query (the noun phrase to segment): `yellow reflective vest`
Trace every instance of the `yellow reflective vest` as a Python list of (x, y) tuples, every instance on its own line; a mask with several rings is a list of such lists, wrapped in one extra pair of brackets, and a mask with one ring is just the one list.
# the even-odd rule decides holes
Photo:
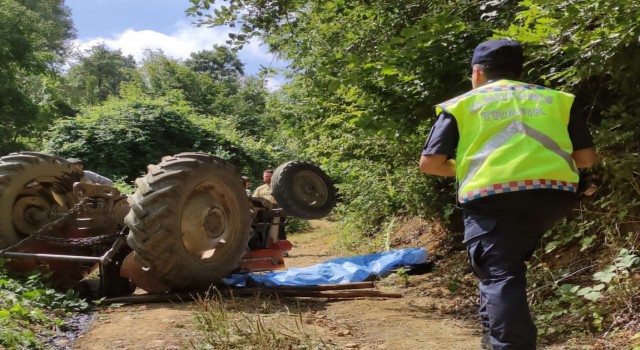
[(571, 154), (573, 150), (567, 127), (574, 96), (570, 94), (535, 85), (514, 81), (500, 80), (483, 86), (436, 106), (437, 115), (444, 110), (450, 113), (455, 118), (459, 132), (459, 140), (456, 158), (456, 176), (458, 183), (458, 196), (461, 203), (495, 194), (532, 189), (551, 189), (577, 192), (578, 172)]

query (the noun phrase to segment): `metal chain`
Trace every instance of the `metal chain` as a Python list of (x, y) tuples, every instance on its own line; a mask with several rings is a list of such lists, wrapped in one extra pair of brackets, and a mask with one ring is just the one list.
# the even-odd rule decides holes
[(89, 198), (82, 198), (78, 203), (74, 205), (74, 207), (61, 217), (53, 221), (51, 221), (41, 227), (35, 232), (30, 235), (36, 237), (44, 237), (46, 232), (47, 233), (61, 226), (63, 222), (67, 221), (71, 215), (75, 215), (83, 209), (83, 205), (88, 202)]
[(18, 248), (33, 240), (43, 241), (57, 246), (76, 247), (90, 247), (104, 243), (110, 243), (117, 237), (118, 233), (108, 235), (94, 236), (82, 238), (70, 238), (56, 237), (48, 235), (55, 229), (60, 227), (63, 223), (68, 221), (71, 216), (76, 214), (84, 209), (84, 205), (89, 202), (90, 198), (86, 197), (80, 200), (74, 207), (61, 217), (42, 226), (38, 230), (16, 244), (0, 251), (0, 256), (3, 252)]
[(110, 243), (114, 241), (118, 234), (117, 232), (107, 235), (94, 236), (81, 238), (67, 238), (48, 236), (42, 235), (43, 229), (52, 230), (60, 225), (63, 221), (67, 221), (71, 215), (74, 215), (83, 210), (85, 205), (90, 199), (89, 197), (85, 197), (72, 208), (67, 214), (53, 222), (44, 226), (36, 232), (34, 239), (59, 246), (74, 247), (90, 247), (105, 243)]
[(74, 247), (90, 247), (101, 244), (105, 243), (109, 243), (113, 242), (116, 238), (118, 234), (113, 234), (107, 235), (94, 236), (83, 238), (63, 238), (47, 236), (38, 236), (34, 237), (35, 240), (42, 241), (55, 245), (59, 246)]

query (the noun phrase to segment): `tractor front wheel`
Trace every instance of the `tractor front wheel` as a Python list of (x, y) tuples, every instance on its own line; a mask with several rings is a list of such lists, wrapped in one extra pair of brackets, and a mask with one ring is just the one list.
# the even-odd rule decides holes
[(319, 219), (329, 214), (336, 204), (336, 191), (330, 179), (326, 173), (316, 165), (301, 161), (290, 161), (279, 166), (274, 172), (271, 181), (272, 189), (272, 193), (278, 203), (288, 215), (305, 219)]

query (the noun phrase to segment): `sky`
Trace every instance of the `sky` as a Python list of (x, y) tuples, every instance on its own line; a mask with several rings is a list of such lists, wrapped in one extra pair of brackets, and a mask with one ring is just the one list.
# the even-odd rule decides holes
[[(82, 51), (102, 42), (111, 49), (120, 49), (124, 55), (132, 55), (139, 62), (145, 49), (160, 49), (168, 56), (178, 59), (188, 58), (191, 52), (212, 49), (214, 44), (224, 45), (232, 28), (214, 28), (196, 27), (193, 23), (195, 19), (186, 15), (185, 10), (192, 5), (188, 0), (65, 0), (65, 4), (71, 9), (73, 22), (77, 31), (76, 44)], [(253, 75), (258, 72), (260, 65), (275, 68), (283, 67), (284, 63), (274, 59), (274, 55), (266, 52), (266, 45), (261, 45), (255, 40), (237, 54), (245, 66), (245, 74)], [(268, 80), (268, 87), (272, 90), (277, 89), (285, 79), (277, 76)]]

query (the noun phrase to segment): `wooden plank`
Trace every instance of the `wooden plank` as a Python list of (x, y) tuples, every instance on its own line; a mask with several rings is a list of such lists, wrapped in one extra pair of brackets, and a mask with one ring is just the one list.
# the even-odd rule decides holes
[[(374, 282), (359, 282), (350, 284), (340, 284), (309, 286), (288, 286), (245, 288), (218, 288), (217, 290), (224, 296), (251, 296), (263, 294), (266, 295), (277, 295), (285, 297), (312, 297), (334, 299), (346, 299), (370, 297), (381, 298), (402, 298), (402, 294), (382, 292), (378, 290), (367, 289), (372, 287)], [(145, 294), (101, 299), (100, 304), (106, 304), (121, 303), (125, 304), (134, 303), (177, 302), (187, 302), (192, 301), (198, 298), (206, 298), (211, 296), (211, 292), (207, 292), (202, 290), (189, 293), (175, 293)]]

